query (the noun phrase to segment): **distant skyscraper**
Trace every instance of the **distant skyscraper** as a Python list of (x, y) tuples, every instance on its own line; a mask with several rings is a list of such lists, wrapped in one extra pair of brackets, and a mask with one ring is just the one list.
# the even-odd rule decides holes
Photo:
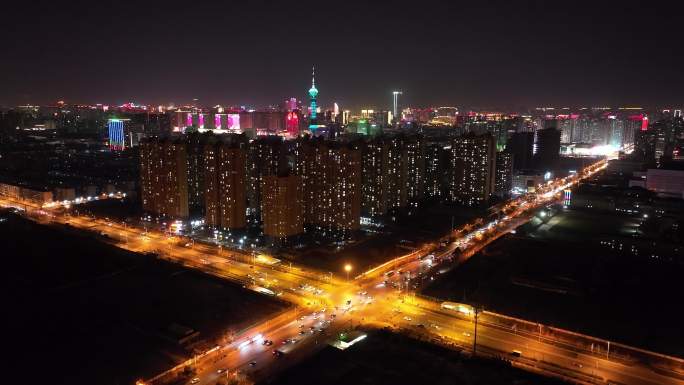
[(289, 111), (286, 116), (286, 131), (290, 137), (296, 137), (299, 132), (299, 125), (300, 121), (299, 118), (299, 114), (295, 111)]
[(346, 125), (349, 123), (350, 116), (351, 112), (348, 110), (344, 110), (342, 113), (342, 120), (341, 124)]
[(287, 108), (290, 112), (291, 111), (298, 109), (298, 103), (297, 99), (293, 97), (294, 98), (290, 98), (287, 102)]
[(532, 163), (534, 139), (534, 132), (518, 132), (512, 134), (507, 144), (507, 148), (511, 153), (513, 157), (514, 170), (520, 170), (527, 169), (532, 167)]
[(124, 149), (126, 146), (125, 123), (125, 120), (121, 119), (109, 119), (107, 123), (108, 129), (109, 145), (110, 149), (119, 151)]
[(403, 95), (401, 91), (393, 91), (393, 111), (392, 111), (394, 119), (395, 117), (396, 119), (399, 115), (398, 116), (399, 111), (398, 106), (398, 99), (399, 95)]
[(655, 165), (657, 160), (656, 151), (656, 145), (658, 141), (658, 135), (657, 130), (653, 129), (648, 130), (640, 130), (636, 132), (635, 137), (634, 151), (637, 156), (651, 166)]
[(558, 118), (558, 127), (561, 132), (561, 143), (571, 143), (575, 134), (574, 133), (577, 129), (578, 115), (566, 115)]
[(537, 130), (537, 151), (535, 155), (536, 167), (543, 170), (553, 170), (558, 164), (560, 156), (560, 142), (561, 132), (557, 129), (553, 127)]

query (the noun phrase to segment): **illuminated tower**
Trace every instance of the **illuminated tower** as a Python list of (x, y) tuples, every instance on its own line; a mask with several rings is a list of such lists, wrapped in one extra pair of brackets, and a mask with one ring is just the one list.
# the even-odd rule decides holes
[(317, 100), (318, 91), (315, 85), (315, 66), (312, 69), (312, 86), (308, 92), (310, 97), (310, 111), (311, 109), (310, 115), (311, 125), (314, 126), (317, 114), (317, 105), (316, 98)]
[(403, 94), (402, 93), (401, 91), (393, 91), (393, 118), (394, 116), (395, 120), (398, 115), (398, 96)]

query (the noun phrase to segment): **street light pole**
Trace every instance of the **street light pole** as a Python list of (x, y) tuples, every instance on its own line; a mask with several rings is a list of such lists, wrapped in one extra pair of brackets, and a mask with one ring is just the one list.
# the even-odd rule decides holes
[(474, 333), (473, 346), (473, 354), (474, 358), (476, 356), (477, 336), (478, 315), (478, 311), (477, 308), (474, 309), (475, 317)]
[(542, 329), (542, 325), (540, 323), (538, 324), (539, 330), (539, 342), (541, 342)]
[(352, 269), (352, 266), (350, 264), (346, 264), (344, 267), (344, 269), (346, 272), (347, 277), (347, 281), (349, 281), (349, 274)]

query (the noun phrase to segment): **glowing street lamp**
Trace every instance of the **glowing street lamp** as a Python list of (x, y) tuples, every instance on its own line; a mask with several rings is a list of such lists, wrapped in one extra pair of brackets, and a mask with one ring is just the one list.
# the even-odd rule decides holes
[(352, 265), (350, 264), (346, 264), (344, 267), (344, 269), (347, 275), (347, 281), (349, 281), (349, 273), (350, 273), (352, 269)]

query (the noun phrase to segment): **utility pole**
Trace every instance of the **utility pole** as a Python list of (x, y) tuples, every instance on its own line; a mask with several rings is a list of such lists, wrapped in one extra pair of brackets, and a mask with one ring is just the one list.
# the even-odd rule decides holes
[(478, 309), (476, 308), (474, 309), (475, 317), (474, 335), (473, 344), (473, 357), (477, 356), (476, 355), (477, 337), (478, 313)]
[(539, 342), (541, 342), (542, 329), (542, 325), (540, 323), (538, 324), (539, 330)]

